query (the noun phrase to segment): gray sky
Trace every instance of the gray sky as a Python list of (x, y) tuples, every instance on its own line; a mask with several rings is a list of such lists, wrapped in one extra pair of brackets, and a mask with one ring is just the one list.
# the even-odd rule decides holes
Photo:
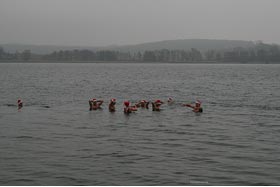
[(146, 42), (165, 40), (198, 38), (211, 39), (221, 39), (262, 40), (269, 43), (276, 43), (280, 44), (280, 26), (279, 22), (280, 14), (280, 0), (0, 0), (0, 43), (50, 44), (53, 45), (82, 45), (95, 46), (131, 44)]

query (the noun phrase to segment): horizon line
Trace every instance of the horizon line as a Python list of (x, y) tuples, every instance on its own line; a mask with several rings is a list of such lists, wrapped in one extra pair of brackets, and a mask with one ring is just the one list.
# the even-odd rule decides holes
[(224, 41), (238, 41), (251, 42), (255, 43), (260, 42), (268, 44), (275, 44), (280, 45), (277, 43), (273, 43), (265, 42), (262, 40), (251, 40), (233, 39), (216, 39), (198, 38), (184, 38), (180, 39), (170, 39), (151, 41), (147, 41), (140, 43), (122, 44), (117, 44), (99, 45), (87, 45), (89, 44), (81, 45), (74, 45), (52, 44), (39, 44), (23, 43), (19, 43), (13, 42), (9, 43), (5, 42), (6, 43), (0, 43), (0, 45), (22, 45), (41, 46), (48, 46), (53, 47), (57, 46), (62, 47), (87, 47), (102, 48), (113, 47), (132, 46), (140, 45), (145, 44), (163, 42), (173, 41), (192, 40), (205, 40)]

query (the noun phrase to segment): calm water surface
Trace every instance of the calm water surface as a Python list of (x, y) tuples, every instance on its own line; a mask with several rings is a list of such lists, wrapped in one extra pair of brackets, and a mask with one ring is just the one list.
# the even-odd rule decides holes
[[(280, 65), (241, 65), (143, 64), (119, 64), (107, 63), (105, 64), (0, 64), (0, 185), (280, 185)], [(140, 108), (135, 114), (124, 115), (122, 111), (122, 102), (127, 99), (133, 102), (143, 99), (150, 100), (161, 99), (166, 101), (168, 97), (173, 97), (176, 102), (172, 105), (163, 104), (161, 113)], [(187, 108), (182, 107), (181, 104), (191, 102), (199, 98), (203, 103), (204, 113), (197, 115)], [(88, 111), (88, 98), (96, 98), (105, 100), (103, 110), (95, 111)], [(109, 100), (112, 96), (117, 99), (117, 112), (109, 113), (107, 107)], [(20, 96), (24, 102), (24, 107), (18, 112), (16, 102)]]

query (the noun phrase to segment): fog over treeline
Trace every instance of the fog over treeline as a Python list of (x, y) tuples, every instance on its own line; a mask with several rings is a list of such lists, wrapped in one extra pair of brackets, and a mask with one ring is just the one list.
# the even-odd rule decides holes
[[(274, 62), (279, 61), (279, 51), (280, 37), (279, 13), (280, 1), (276, 0), (23, 0), (0, 0), (0, 61), (7, 61), (129, 61), (186, 62), (216, 61), (223, 62), (233, 61), (244, 62)], [(209, 40), (196, 40), (205, 38)]]

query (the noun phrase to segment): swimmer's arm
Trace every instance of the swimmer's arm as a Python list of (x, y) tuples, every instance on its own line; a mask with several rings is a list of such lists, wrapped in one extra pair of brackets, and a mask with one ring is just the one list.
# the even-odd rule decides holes
[(138, 110), (136, 106), (131, 106), (130, 109), (132, 111), (137, 111)]
[(183, 104), (183, 106), (189, 107), (194, 109), (195, 107), (189, 104)]

